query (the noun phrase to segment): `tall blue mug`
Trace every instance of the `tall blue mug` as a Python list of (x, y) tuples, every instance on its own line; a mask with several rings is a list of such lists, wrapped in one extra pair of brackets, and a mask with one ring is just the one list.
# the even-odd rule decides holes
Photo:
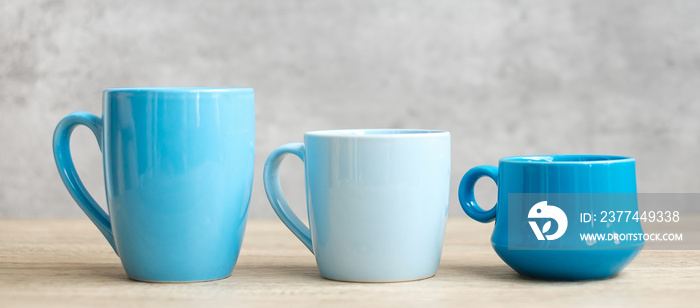
[[(503, 261), (520, 274), (531, 277), (550, 280), (582, 280), (608, 278), (616, 275), (633, 260), (644, 245), (643, 233), (639, 219), (636, 190), (635, 160), (629, 157), (598, 155), (554, 155), (550, 156), (527, 156), (502, 158), (497, 166), (480, 166), (472, 168), (463, 176), (459, 189), (460, 204), (467, 215), (480, 222), (496, 221), (491, 241), (493, 248)], [(474, 185), (480, 177), (489, 177), (498, 185), (498, 197), (496, 206), (486, 211), (476, 203), (474, 196)]]
[[(447, 217), (450, 182), (450, 135), (447, 131), (399, 129), (360, 129), (356, 130), (334, 130), (309, 132), (304, 135), (304, 142), (282, 145), (270, 154), (265, 164), (264, 183), (268, 198), (277, 215), (314, 255), (321, 275), (328, 279), (358, 282), (390, 282), (423, 279), (435, 275), (440, 261)], [(297, 155), (304, 162), (309, 223), (308, 227), (293, 213), (282, 193), (279, 178), (279, 165), (287, 154)]]
[[(254, 93), (250, 88), (132, 88), (104, 90), (103, 99), (103, 116), (99, 117), (85, 112), (77, 112), (69, 115), (60, 121), (54, 133), (54, 156), (61, 177), (72, 197), (105, 237), (121, 260), (127, 276), (135, 280), (158, 282), (180, 282), (213, 280), (227, 277), (231, 274), (238, 257), (244, 232), (252, 187), (255, 137), (254, 128)], [(79, 125), (85, 125), (94, 133), (103, 156), (107, 203), (107, 214), (90, 196), (77, 174), (71, 156), (69, 145), (71, 133)]]

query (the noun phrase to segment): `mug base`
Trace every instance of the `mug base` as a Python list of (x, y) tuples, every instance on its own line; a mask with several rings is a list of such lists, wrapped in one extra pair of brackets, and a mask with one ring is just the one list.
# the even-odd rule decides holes
[(528, 280), (542, 281), (557, 282), (566, 282), (589, 281), (593, 281), (602, 280), (613, 279), (619, 275), (619, 272), (613, 274), (609, 276), (605, 275), (601, 277), (596, 277), (590, 278), (590, 277), (579, 279), (568, 279), (550, 278), (546, 276), (539, 277), (537, 276), (531, 276), (515, 271), (521, 279)]
[(208, 279), (196, 280), (160, 280), (140, 279), (126, 276), (131, 280), (139, 282), (152, 283), (174, 284), (199, 283), (206, 282), (208, 282), (226, 279), (230, 277), (231, 275), (224, 276), (224, 277)]
[(502, 260), (520, 275), (534, 279), (554, 281), (573, 281), (596, 280), (612, 278), (619, 274), (638, 254), (644, 244), (625, 249), (615, 250), (515, 250), (501, 245), (493, 245), (494, 249)]
[(342, 282), (357, 283), (393, 283), (410, 282), (423, 280), (431, 278), (435, 276), (435, 274), (433, 274), (425, 277), (415, 278), (406, 279), (394, 280), (389, 279), (387, 280), (355, 280), (343, 279), (333, 278), (322, 276), (322, 278), (334, 281)]

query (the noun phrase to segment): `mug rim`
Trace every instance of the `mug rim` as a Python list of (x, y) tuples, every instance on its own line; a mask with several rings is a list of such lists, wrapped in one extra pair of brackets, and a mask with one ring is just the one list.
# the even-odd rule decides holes
[(109, 88), (102, 90), (105, 95), (113, 93), (130, 93), (135, 94), (158, 93), (219, 93), (242, 92), (253, 92), (253, 88), (237, 87), (124, 87), (122, 88)]
[(613, 155), (583, 154), (566, 154), (562, 155), (537, 155), (515, 156), (505, 157), (500, 159), (499, 162), (507, 163), (526, 164), (564, 164), (579, 165), (583, 164), (587, 165), (594, 164), (606, 164), (626, 162), (633, 162), (636, 160), (632, 157)]
[(424, 137), (429, 137), (439, 135), (449, 135), (450, 133), (444, 130), (428, 129), (408, 129), (402, 128), (398, 129), (392, 128), (372, 128), (370, 129), (341, 129), (319, 130), (307, 132), (303, 135), (313, 137), (340, 138), (391, 138)]

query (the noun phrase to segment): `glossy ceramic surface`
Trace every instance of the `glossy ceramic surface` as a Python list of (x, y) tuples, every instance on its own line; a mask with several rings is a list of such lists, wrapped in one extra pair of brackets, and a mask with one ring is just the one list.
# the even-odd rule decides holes
[[(139, 88), (135, 89), (111, 89), (104, 91), (103, 118), (83, 112), (72, 113), (59, 123), (54, 134), (54, 153), (59, 172), (67, 188), (78, 204), (104, 235), (121, 259), (127, 275), (135, 280), (172, 282), (177, 281), (200, 281), (224, 278), (230, 275), (237, 259), (244, 232), (253, 179), (254, 141), (254, 97), (252, 89), (238, 88)], [(98, 205), (86, 190), (76, 173), (69, 149), (70, 134), (79, 125), (84, 125), (92, 130), (103, 153), (108, 215)]]
[[(304, 143), (285, 144), (272, 152), (266, 161), (264, 173), (264, 183), (268, 198), (279, 217), (315, 256), (321, 275), (326, 278), (345, 281), (379, 282), (415, 280), (434, 276), (440, 260), (448, 208), (450, 180), (450, 134), (444, 131), (414, 130), (340, 130), (310, 132), (305, 134)], [(304, 160), (305, 166), (309, 226), (308, 229), (290, 209), (281, 191), (279, 180), (279, 165), (286, 154), (293, 154)]]
[[(559, 155), (551, 156), (510, 157), (501, 159), (498, 168), (491, 166), (481, 166), (470, 169), (462, 179), (459, 190), (460, 203), (465, 212), (475, 220), (482, 222), (496, 221), (491, 241), (496, 252), (508, 265), (521, 274), (541, 279), (568, 280), (599, 279), (616, 275), (635, 257), (643, 246), (643, 242), (582, 242), (578, 233), (642, 233), (640, 222), (582, 224), (578, 221), (580, 213), (598, 212), (602, 209), (617, 211), (637, 211), (636, 192), (635, 162), (633, 158), (614, 156), (584, 155)], [(536, 203), (545, 200), (556, 205), (569, 217), (565, 234), (557, 240), (539, 240), (528, 223), (533, 216)], [(492, 209), (485, 211), (475, 202), (473, 188), (476, 181), (483, 176), (491, 177), (498, 185), (498, 202)]]

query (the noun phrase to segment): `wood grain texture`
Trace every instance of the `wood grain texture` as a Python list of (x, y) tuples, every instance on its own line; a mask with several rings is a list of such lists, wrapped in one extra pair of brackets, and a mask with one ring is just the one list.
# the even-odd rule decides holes
[(700, 251), (643, 251), (633, 263), (616, 277), (604, 280), (580, 282), (552, 282), (533, 280), (519, 276), (500, 260), (489, 245), (489, 238), (493, 225), (476, 223), (462, 218), (449, 219), (442, 261), (437, 275), (430, 279), (401, 283), (351, 283), (330, 281), (320, 277), (313, 256), (279, 221), (271, 220), (250, 221), (239, 261), (231, 277), (213, 282), (168, 284), (138, 282), (127, 279), (118, 258), (98, 231), (87, 219), (74, 220), (0, 219), (0, 307), (33, 307), (40, 306), (63, 307), (88, 306), (97, 307), (136, 306), (199, 307), (228, 306), (233, 307), (286, 306), (396, 306), (416, 307), (435, 306), (484, 306), (505, 307), (520, 306), (555, 307), (574, 306), (699, 307)]

